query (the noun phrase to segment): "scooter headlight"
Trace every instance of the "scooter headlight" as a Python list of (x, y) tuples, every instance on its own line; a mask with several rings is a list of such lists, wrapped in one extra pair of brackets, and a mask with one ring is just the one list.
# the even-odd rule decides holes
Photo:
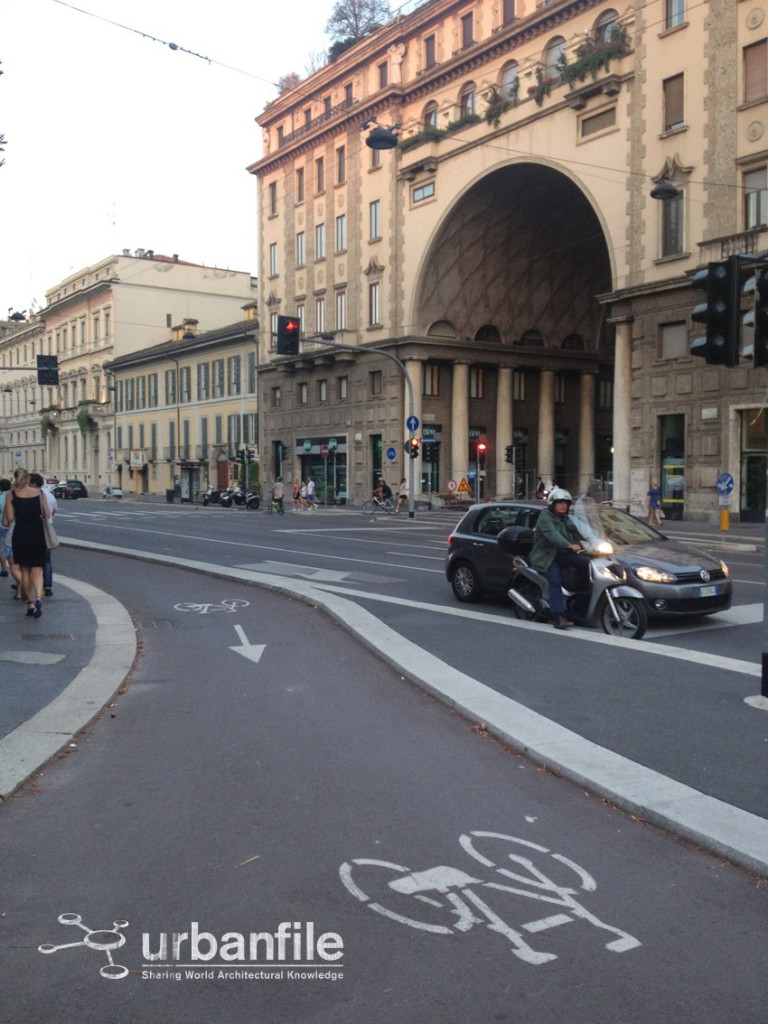
[(596, 550), (599, 555), (604, 556), (609, 556), (613, 554), (614, 550), (613, 546), (609, 541), (602, 540), (596, 544)]

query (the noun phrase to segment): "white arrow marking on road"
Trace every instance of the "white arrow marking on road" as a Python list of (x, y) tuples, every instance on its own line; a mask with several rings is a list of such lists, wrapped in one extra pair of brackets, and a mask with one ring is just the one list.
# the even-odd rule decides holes
[(248, 640), (241, 626), (235, 624), (234, 628), (238, 635), (241, 641), (240, 645), (230, 647), (231, 650), (240, 654), (255, 663), (258, 663), (265, 649), (266, 645), (262, 644), (251, 644)]

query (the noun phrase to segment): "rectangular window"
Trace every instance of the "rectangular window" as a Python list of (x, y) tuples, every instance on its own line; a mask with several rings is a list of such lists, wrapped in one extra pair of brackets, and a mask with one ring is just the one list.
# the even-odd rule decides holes
[(320, 157), (315, 160), (315, 189), (316, 193), (322, 193), (324, 190), (324, 158)]
[(197, 400), (202, 402), (210, 398), (210, 383), (209, 364), (206, 362), (197, 364), (196, 370), (197, 380)]
[(580, 120), (581, 137), (586, 138), (607, 129), (615, 127), (616, 123), (616, 107), (611, 108), (583, 118)]
[(370, 232), (369, 236), (372, 241), (381, 237), (381, 214), (380, 199), (370, 203), (369, 210), (369, 224)]
[[(176, 424), (172, 419), (168, 424), (169, 452), (169, 457), (171, 460), (175, 460), (177, 456), (176, 447)], [(132, 437), (129, 436), (129, 447), (132, 447)], [(129, 434), (132, 433), (130, 426), (129, 428)]]
[(111, 313), (108, 311), (104, 311), (104, 340), (107, 341), (111, 338)]
[(378, 370), (369, 372), (369, 384), (371, 396), (381, 396), (383, 392), (383, 382), (382, 371)]
[(743, 179), (745, 206), (744, 226), (747, 230), (768, 224), (768, 170), (764, 167), (744, 174)]
[(325, 329), (325, 297), (318, 297), (315, 301), (315, 315), (316, 333), (322, 333)]
[(469, 374), (469, 397), (475, 399), (482, 399), (484, 396), (484, 370), (480, 367), (470, 367)]
[(255, 394), (257, 390), (257, 354), (254, 352), (249, 352), (248, 355), (247, 369), (248, 381), (248, 394)]
[(388, 84), (388, 62), (384, 62), (378, 65), (379, 88), (385, 88)]
[(330, 116), (332, 111), (332, 104), (330, 95), (323, 98), (323, 103), (324, 113), (326, 117)]
[(562, 374), (555, 374), (553, 383), (554, 399), (555, 403), (562, 404), (566, 403), (566, 377)]
[(379, 282), (375, 282), (369, 285), (369, 326), (376, 326), (381, 324), (381, 311), (380, 307), (381, 295), (381, 287)]
[(241, 438), (241, 423), (239, 415), (235, 414), (227, 416), (227, 437), (228, 447), (231, 452), (234, 451), (236, 445), (240, 444)]
[(304, 168), (302, 167), (296, 170), (296, 202), (300, 203), (304, 202), (305, 179), (304, 178)]
[(664, 201), (660, 204), (662, 208), (662, 257), (680, 254), (684, 251), (683, 244), (683, 195)]
[(215, 434), (214, 439), (214, 444), (219, 445), (223, 444), (223, 420), (221, 415), (216, 415), (214, 421), (214, 430)]
[(305, 306), (302, 302), (296, 306), (296, 310), (295, 314), (298, 321), (300, 325), (300, 334), (304, 334), (305, 326)]
[(514, 21), (516, 16), (515, 13), (515, 4), (516, 0), (503, 0), (503, 20), (504, 24), (508, 24)]
[(208, 435), (208, 421), (207, 417), (201, 417), (200, 422), (200, 429), (201, 457), (206, 461), (208, 457), (208, 448), (209, 444)]
[(212, 361), (212, 374), (213, 398), (220, 398), (224, 396), (225, 378), (225, 370), (224, 359), (217, 359)]
[(336, 184), (343, 184), (346, 180), (346, 153), (345, 146), (341, 146), (336, 149)]
[(296, 263), (297, 267), (301, 267), (305, 265), (306, 261), (305, 240), (305, 232), (302, 231), (297, 233), (296, 238)]
[(433, 34), (424, 38), (424, 63), (425, 69), (432, 68), (436, 63), (436, 36)]
[(227, 362), (227, 394), (230, 396), (237, 396), (241, 394), (241, 357), (237, 355), (228, 357)]
[(665, 0), (665, 28), (672, 28), (684, 23), (685, 19), (685, 0)]
[[(126, 410), (131, 411), (135, 409), (135, 380), (131, 378), (126, 381)], [(174, 395), (175, 393), (175, 374), (174, 376)], [(76, 393), (72, 397), (76, 399)], [(173, 400), (175, 403), (175, 398)]]
[(306, 382), (303, 382), (298, 384), (298, 398), (299, 404), (303, 405), (307, 405), (309, 400), (308, 385)]
[(425, 200), (434, 197), (435, 193), (435, 182), (433, 181), (423, 185), (414, 187), (412, 190), (412, 201), (414, 204)]
[(146, 377), (142, 376), (137, 379), (137, 409), (145, 409), (147, 402)]
[(688, 327), (686, 321), (678, 322), (659, 325), (659, 355), (661, 359), (677, 359), (689, 356), (688, 339)]
[(328, 401), (328, 382), (326, 379), (322, 379), (317, 382), (317, 397), (319, 403), (324, 403)]
[(600, 409), (613, 409), (613, 400), (614, 388), (612, 379), (599, 379), (598, 384), (598, 404)]
[(439, 366), (435, 364), (425, 364), (423, 368), (423, 384), (422, 395), (434, 397), (439, 396)]
[(281, 386), (272, 386), (270, 393), (270, 404), (272, 409), (279, 409), (281, 406), (282, 397)]
[(158, 446), (157, 441), (157, 424), (153, 422), (150, 426), (150, 449), (147, 456), (153, 461), (157, 459), (157, 450)]
[(176, 404), (176, 370), (174, 369), (164, 371), (165, 393), (165, 404), (168, 406)]
[(336, 252), (340, 253), (345, 251), (347, 247), (346, 230), (346, 215), (342, 214), (336, 217)]
[(342, 376), (337, 379), (337, 393), (339, 401), (347, 400), (349, 395), (349, 380), (347, 376)]
[(276, 351), (277, 322), (278, 314), (275, 312), (270, 312), (270, 351)]
[(679, 74), (663, 81), (663, 92), (664, 114), (663, 119), (664, 131), (669, 131), (684, 126), (684, 74)]
[(336, 312), (336, 330), (344, 330), (347, 326), (347, 312), (346, 291), (338, 291), (335, 298)]
[(351, 106), (354, 102), (353, 97), (353, 86), (351, 83), (347, 83), (344, 90), (345, 96), (344, 101), (347, 108)]
[(158, 405), (158, 373), (153, 373), (148, 375), (148, 406), (155, 409)]
[(270, 182), (268, 190), (269, 216), (277, 216), (277, 182)]
[(325, 242), (325, 224), (318, 224), (315, 228), (315, 259), (318, 260), (324, 259), (326, 255)]
[(768, 40), (764, 39), (743, 49), (744, 101), (748, 102), (761, 100), (768, 96)]
[(184, 403), (188, 403), (192, 401), (191, 388), (191, 367), (187, 366), (180, 369), (180, 402)]
[(100, 342), (100, 319), (98, 315), (94, 315), (93, 320), (93, 337), (94, 343)]
[(473, 34), (473, 15), (471, 12), (461, 17), (461, 43), (463, 49), (472, 45), (474, 41)]
[(271, 243), (269, 246), (269, 275), (273, 277), (278, 274), (278, 247), (277, 243)]
[(305, 128), (310, 128), (312, 124), (312, 113), (311, 108), (306, 108), (304, 111), (304, 124)]
[(381, 167), (381, 150), (375, 149), (370, 149), (370, 165), (371, 169), (375, 169)]
[(512, 395), (513, 401), (525, 401), (526, 391), (526, 380), (524, 371), (513, 371), (512, 386)]

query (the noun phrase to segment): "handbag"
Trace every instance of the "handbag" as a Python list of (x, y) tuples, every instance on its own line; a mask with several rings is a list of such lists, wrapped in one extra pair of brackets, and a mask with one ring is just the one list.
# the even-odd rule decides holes
[(50, 550), (60, 545), (60, 541), (50, 519), (43, 517), (42, 519), (46, 548)]

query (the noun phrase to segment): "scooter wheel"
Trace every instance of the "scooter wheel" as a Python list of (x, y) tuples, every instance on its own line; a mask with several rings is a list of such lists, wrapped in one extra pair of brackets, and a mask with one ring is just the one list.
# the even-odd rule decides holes
[(230, 508), (233, 504), (232, 498), (222, 498), (220, 502), (221, 506), (225, 508)]
[(205, 495), (202, 502), (203, 506), (208, 506), (209, 504), (209, 498), (206, 496)]
[(254, 497), (249, 499), (247, 503), (247, 508), (253, 510), (257, 510), (260, 505), (260, 501), (258, 497)]
[(603, 601), (599, 613), (599, 620), (603, 630), (606, 634), (627, 639), (641, 639), (645, 633), (648, 625), (648, 617), (646, 608), (643, 602), (631, 597), (614, 597), (613, 601), (618, 613), (618, 619), (614, 614), (607, 599)]

